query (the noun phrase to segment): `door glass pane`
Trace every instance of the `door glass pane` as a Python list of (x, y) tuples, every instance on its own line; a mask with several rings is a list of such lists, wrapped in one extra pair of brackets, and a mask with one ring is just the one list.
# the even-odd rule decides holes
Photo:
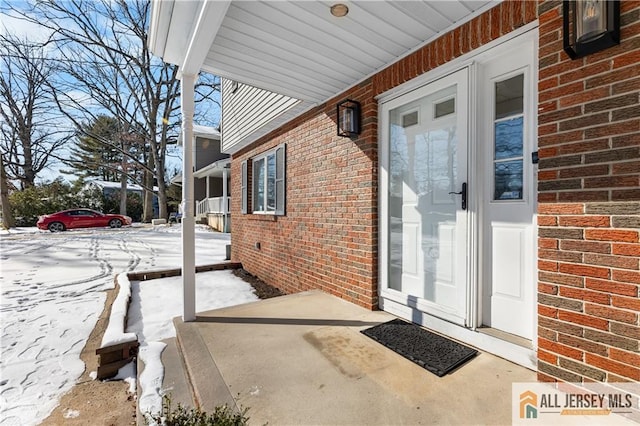
[(401, 281), (403, 260), (402, 257), (403, 252), (402, 237), (402, 218), (403, 188), (404, 182), (408, 177), (408, 149), (406, 135), (404, 129), (404, 122), (398, 123), (397, 116), (397, 112), (391, 112), (390, 135), (390, 151), (389, 190), (389, 250), (390, 254), (389, 265), (389, 288), (402, 291)]
[(516, 118), (504, 120), (495, 123), (495, 159), (497, 160), (517, 157), (521, 157), (523, 153), (523, 117), (521, 116)]
[(418, 111), (412, 111), (414, 112), (407, 113), (403, 115), (402, 116), (402, 127), (409, 127), (418, 124)]
[(514, 160), (516, 161), (495, 162), (495, 192), (494, 199), (499, 200), (518, 200), (522, 199), (523, 181), (523, 160)]
[(518, 114), (523, 113), (523, 89), (524, 75), (520, 74), (511, 78), (496, 83), (495, 88), (495, 96), (496, 102), (495, 115), (496, 119), (499, 119)]
[(524, 128), (524, 75), (521, 74), (495, 83), (494, 128), (493, 182), (494, 200), (523, 200)]
[[(389, 287), (407, 294), (439, 303), (437, 287), (450, 284), (453, 279), (452, 272), (455, 265), (453, 259), (457, 209), (460, 205), (459, 196), (449, 194), (460, 189), (456, 187), (458, 179), (457, 149), (458, 145), (457, 120), (454, 106), (456, 85), (396, 108), (389, 112), (389, 242)], [(407, 113), (418, 110), (415, 125), (405, 127)], [(437, 103), (443, 97), (448, 97), (453, 102)], [(444, 108), (438, 111), (438, 105)]]
[(435, 105), (435, 112), (434, 117), (439, 118), (451, 114), (455, 113), (455, 99), (452, 98), (445, 101), (440, 102)]

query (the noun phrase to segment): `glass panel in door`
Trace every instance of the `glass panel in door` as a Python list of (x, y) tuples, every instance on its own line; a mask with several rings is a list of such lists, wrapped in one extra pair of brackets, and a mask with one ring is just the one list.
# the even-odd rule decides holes
[(461, 190), (467, 179), (466, 150), (466, 102), (462, 102), (456, 78), (451, 78), (425, 89), (422, 96), (389, 110), (389, 183), (388, 187), (389, 235), (389, 268), (388, 287), (422, 302), (430, 313), (463, 322), (465, 314), (466, 276), (466, 225)]

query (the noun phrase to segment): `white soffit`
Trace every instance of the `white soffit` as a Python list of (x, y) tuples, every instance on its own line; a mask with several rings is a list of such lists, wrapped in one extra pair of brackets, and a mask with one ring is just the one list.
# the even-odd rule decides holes
[[(495, 5), (497, 1), (485, 0), (463, 1), (456, 0), (436, 1), (244, 1), (219, 2), (215, 0), (206, 2), (153, 0), (153, 8), (150, 47), (154, 53), (166, 61), (180, 65), (182, 69), (191, 70), (195, 67), (219, 76), (315, 104), (323, 102), (450, 30)], [(338, 18), (331, 15), (330, 6), (339, 2), (346, 4), (350, 10), (346, 17)], [(158, 28), (168, 24), (168, 31)]]

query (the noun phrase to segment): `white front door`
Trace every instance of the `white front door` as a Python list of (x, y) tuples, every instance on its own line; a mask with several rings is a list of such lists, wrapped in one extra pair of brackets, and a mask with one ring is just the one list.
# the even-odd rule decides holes
[(482, 293), (481, 316), (482, 325), (530, 339), (533, 334), (533, 304), (535, 281), (535, 249), (536, 245), (534, 220), (536, 183), (531, 154), (535, 150), (534, 123), (534, 70), (533, 61), (535, 57), (534, 44), (530, 42), (518, 44), (478, 64), (479, 91), (478, 108), (479, 140), (483, 141), (479, 155), (480, 173), (482, 177), (481, 244), (480, 256)]
[(466, 192), (469, 184), (467, 168), (468, 134), (468, 70), (465, 68), (393, 100), (383, 106), (388, 136), (388, 172), (389, 288), (396, 290), (406, 297), (406, 303), (430, 314), (464, 325), (467, 321), (467, 225)]
[(537, 32), (530, 32), (485, 50), (466, 62), (466, 66), (438, 79), (429, 81), (397, 96), (387, 95), (380, 100), (380, 210), (381, 254), (380, 258), (381, 300), (383, 307), (413, 321), (425, 323), (424, 314), (475, 329), (490, 328), (531, 340), (534, 335), (535, 270), (536, 246), (534, 215), (536, 204), (536, 179), (531, 155), (535, 150), (536, 84), (535, 65)]

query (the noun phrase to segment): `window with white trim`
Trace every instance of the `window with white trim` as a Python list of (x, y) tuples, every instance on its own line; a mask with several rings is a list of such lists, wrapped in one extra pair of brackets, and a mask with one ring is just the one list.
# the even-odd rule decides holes
[[(256, 214), (262, 214), (285, 215), (285, 190), (286, 186), (285, 171), (286, 167), (285, 154), (285, 145), (283, 144), (274, 149), (252, 158), (250, 162), (242, 162), (242, 209), (243, 213), (252, 212)], [(251, 209), (248, 205), (248, 199), (249, 181), (251, 181)], [(248, 173), (251, 173), (251, 180), (248, 179)]]

